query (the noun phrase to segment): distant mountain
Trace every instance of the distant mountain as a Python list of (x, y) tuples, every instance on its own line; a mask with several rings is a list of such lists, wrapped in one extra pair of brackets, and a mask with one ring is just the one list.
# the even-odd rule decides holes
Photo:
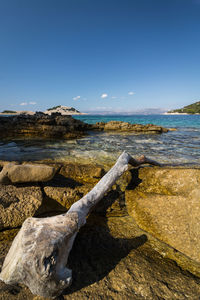
[(196, 102), (192, 104), (186, 106), (180, 109), (178, 109), (172, 110), (167, 113), (171, 114), (170, 113), (174, 114), (178, 113), (182, 114), (186, 113), (187, 114), (200, 114), (200, 101), (199, 101), (197, 102)]
[(59, 106), (51, 107), (53, 108), (49, 108), (43, 113), (51, 115), (53, 113), (61, 113), (63, 115), (76, 115), (74, 114), (79, 115), (84, 113), (79, 112), (79, 111), (72, 107), (68, 107), (60, 105)]

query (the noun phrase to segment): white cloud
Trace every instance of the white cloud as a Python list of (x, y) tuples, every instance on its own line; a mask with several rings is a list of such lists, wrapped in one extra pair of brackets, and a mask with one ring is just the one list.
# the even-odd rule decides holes
[(134, 95), (136, 93), (131, 91), (127, 93), (129, 94), (127, 95)]
[(109, 97), (107, 96), (109, 95), (105, 93), (104, 92), (101, 96), (102, 99)]
[(81, 98), (79, 97), (81, 96), (79, 96), (73, 97), (73, 101), (74, 99), (75, 101)]
[(27, 102), (23, 102), (19, 104), (22, 106), (28, 105), (28, 103)]
[(118, 98), (115, 96), (110, 97), (113, 99), (114, 99)]
[(37, 103), (33, 101), (32, 101), (28, 103), (31, 105), (35, 105)]

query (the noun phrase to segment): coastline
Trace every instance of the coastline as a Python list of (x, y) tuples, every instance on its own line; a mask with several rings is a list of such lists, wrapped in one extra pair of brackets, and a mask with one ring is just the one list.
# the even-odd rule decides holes
[[(3, 116), (9, 116), (7, 115), (11, 116), (20, 115), (26, 114), (24, 115), (34, 115), (38, 112), (28, 111), (18, 111), (15, 113), (2, 113), (1, 111), (0, 115)], [(64, 116), (65, 115), (87, 115), (87, 113), (80, 113), (82, 112), (78, 113), (74, 112), (70, 113), (72, 112), (66, 113), (68, 112), (64, 112), (60, 114)], [(41, 112), (48, 115), (51, 115), (51, 113), (49, 113), (45, 111), (46, 112)]]
[(200, 113), (188, 114), (190, 113), (180, 113), (176, 112), (172, 113), (171, 113), (166, 112), (162, 114), (165, 115), (200, 115)]
[[(74, 202), (78, 200), (92, 189), (113, 164), (116, 155), (124, 150), (135, 156), (143, 154), (162, 163), (168, 154), (168, 161), (161, 167), (144, 167), (137, 169), (130, 168), (117, 182), (88, 218), (88, 222), (80, 231), (74, 246), (70, 255), (69, 264), (74, 266), (73, 271), (74, 280), (66, 295), (62, 296), (65, 300), (73, 298), (84, 299), (85, 296), (95, 299), (106, 297), (124, 299), (130, 299), (138, 289), (138, 295), (150, 299), (173, 297), (174, 293), (180, 294), (187, 294), (193, 300), (200, 292), (198, 281), (200, 276), (200, 263), (198, 237), (196, 238), (198, 222), (193, 222), (194, 218), (198, 218), (196, 208), (199, 200), (196, 196), (196, 191), (199, 191), (200, 166), (176, 166), (168, 162), (174, 163), (172, 157), (183, 156), (183, 152), (178, 153), (180, 146), (180, 140), (187, 142), (185, 134), (180, 138), (181, 132), (170, 131), (159, 135), (148, 135), (132, 133), (94, 132), (87, 136), (67, 141), (53, 139), (49, 141), (44, 140), (31, 142), (30, 138), (18, 140), (12, 139), (8, 143), (3, 153), (16, 156), (17, 160), (22, 155), (20, 165), (31, 165), (40, 164), (54, 167), (57, 171), (55, 177), (47, 182), (1, 185), (1, 213), (4, 228), (0, 234), (0, 265), (1, 265), (15, 234), (25, 219), (32, 216), (40, 218), (65, 213)], [(8, 287), (0, 281), (1, 295), (6, 300), (14, 300), (14, 296), (10, 295)], [(19, 293), (19, 298), (36, 299), (27, 288), (20, 288)], [(6, 166), (6, 161), (0, 161), (0, 168)], [(46, 150), (46, 159), (40, 160)], [(150, 278), (145, 285), (143, 278)], [(178, 144), (171, 144), (177, 138)], [(16, 159), (11, 159), (12, 163), (17, 163)], [(67, 158), (74, 159), (75, 161), (66, 160)], [(193, 141), (198, 138), (198, 132)], [(56, 152), (58, 160), (54, 158)], [(52, 156), (49, 154), (52, 147)], [(173, 274), (173, 283), (170, 275)], [(38, 155), (38, 159), (32, 159)], [(187, 213), (190, 206), (190, 214)], [(193, 233), (191, 240), (191, 229)], [(189, 133), (188, 138), (192, 139)]]
[[(0, 160), (7, 160), (32, 161), (36, 160), (53, 159), (56, 161), (64, 161), (70, 159), (74, 161), (99, 161), (107, 163), (115, 160), (118, 154), (125, 150), (135, 157), (141, 153), (154, 159), (165, 163), (176, 164), (189, 165), (193, 164), (200, 165), (200, 148), (199, 144), (200, 126), (200, 115), (194, 115), (187, 116), (153, 115), (115, 116), (105, 116), (75, 115), (71, 117), (66, 117), (70, 121), (66, 123), (65, 117), (55, 116), (55, 120), (60, 120), (57, 126), (52, 115), (49, 125), (47, 127), (47, 119), (51, 118), (47, 115), (43, 115), (45, 123), (41, 123), (41, 116), (38, 114), (38, 124), (34, 121), (30, 124), (29, 117), (25, 116), (28, 124), (23, 127), (24, 131), (18, 131), (19, 135), (14, 138), (14, 135), (8, 135), (9, 131), (9, 126), (5, 125), (1, 130), (5, 137), (1, 139), (0, 150)], [(100, 122), (108, 123), (112, 120), (134, 124), (156, 124), (170, 129), (168, 132), (160, 134), (144, 134), (144, 132), (108, 131), (91, 131), (87, 131), (87, 134), (80, 135), (80, 130), (85, 128), (85, 124), (88, 124), (87, 129), (91, 128), (91, 125)], [(13, 116), (16, 122), (11, 126), (10, 133), (14, 130), (16, 131), (19, 126), (19, 121), (16, 120), (17, 116)], [(70, 134), (67, 140), (63, 134), (70, 130)], [(80, 123), (74, 122), (74, 119), (84, 122), (84, 128)], [(2, 116), (2, 124), (7, 124), (4, 120), (6, 117)], [(68, 124), (66, 128), (60, 125), (64, 123)], [(36, 126), (40, 133), (36, 134)], [(62, 135), (58, 135), (61, 129), (62, 129)], [(172, 131), (171, 128), (176, 128), (176, 131)], [(46, 136), (49, 132), (51, 137)], [(46, 138), (43, 139), (44, 133)], [(77, 132), (76, 136), (74, 130)]]
[[(193, 192), (198, 188), (198, 179), (200, 175), (200, 169), (187, 168), (179, 169), (172, 167), (153, 167), (145, 166), (138, 169), (130, 168), (118, 181), (104, 197), (88, 218), (86, 225), (80, 230), (70, 256), (69, 265), (73, 267), (73, 275), (75, 279), (63, 299), (84, 299), (85, 295), (93, 299), (104, 299), (106, 290), (106, 297), (124, 299), (130, 299), (135, 291), (138, 290), (138, 296), (143, 297), (145, 291), (146, 298), (153, 299), (160, 297), (173, 299), (174, 291), (179, 294), (187, 292), (188, 297), (195, 300), (200, 291), (199, 280), (196, 276), (200, 277), (198, 246), (199, 239), (191, 239), (191, 230), (197, 231), (198, 223), (192, 221), (191, 214), (195, 213), (195, 206), (198, 199)], [(69, 163), (57, 163), (53, 161), (45, 164), (55, 168), (57, 172), (54, 178), (46, 182), (30, 184), (13, 185), (1, 186), (1, 196), (4, 200), (1, 210), (2, 221), (5, 227), (0, 234), (0, 266), (5, 256), (20, 226), (27, 217), (34, 216), (40, 218), (65, 213), (73, 203), (91, 190), (108, 170), (111, 166), (93, 164)], [(14, 300), (16, 296), (9, 293), (8, 286), (0, 281), (0, 297), (3, 296), (5, 300)], [(27, 288), (21, 287), (19, 291), (18, 299), (37, 299)], [(14, 194), (15, 198), (10, 206), (6, 205)], [(187, 205), (190, 205), (190, 214), (188, 214)], [(144, 278), (149, 278), (146, 283), (144, 287)], [(170, 274), (174, 274), (172, 282)], [(33, 162), (33, 166), (39, 163)], [(141, 180), (140, 184), (136, 183)]]

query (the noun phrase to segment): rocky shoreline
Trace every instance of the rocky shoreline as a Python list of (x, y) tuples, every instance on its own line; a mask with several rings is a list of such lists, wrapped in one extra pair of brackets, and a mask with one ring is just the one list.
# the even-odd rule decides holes
[(95, 124), (88, 124), (76, 119), (68, 115), (64, 116), (58, 113), (47, 115), (43, 113), (37, 113), (33, 115), (20, 115), (4, 117), (0, 117), (0, 138), (7, 138), (24, 137), (55, 138), (64, 138), (62, 139), (78, 138), (88, 133), (88, 131), (106, 131), (125, 132), (123, 131), (140, 133), (157, 134), (165, 133), (169, 130), (163, 127), (151, 124), (146, 125), (136, 124), (132, 124), (125, 122), (115, 121), (111, 121), (107, 123), (99, 122)]
[[(62, 299), (198, 299), (200, 292), (200, 252), (199, 235), (200, 213), (198, 209), (199, 193), (200, 169), (166, 167), (153, 167), (130, 168), (104, 197), (89, 217), (87, 224), (79, 233), (69, 260), (69, 264), (73, 264), (73, 284)], [(26, 183), (22, 177), (23, 171), (12, 177), (7, 162), (1, 162), (2, 167), (7, 167), (7, 173), (10, 181), (6, 184), (1, 184), (0, 195), (0, 263), (2, 263), (14, 236), (25, 219), (30, 216), (49, 216), (67, 211), (71, 205), (89, 191), (108, 170), (108, 166), (66, 163), (60, 164), (52, 162), (40, 165), (45, 175), (41, 180), (41, 170), (33, 163), (35, 183), (31, 177), (31, 173), (26, 179)], [(10, 287), (1, 282), (0, 299), (43, 299), (32, 295), (28, 289), (22, 286)], [(49, 177), (49, 170), (45, 173), (44, 168), (52, 168), (51, 179)], [(26, 163), (19, 165), (25, 167)]]

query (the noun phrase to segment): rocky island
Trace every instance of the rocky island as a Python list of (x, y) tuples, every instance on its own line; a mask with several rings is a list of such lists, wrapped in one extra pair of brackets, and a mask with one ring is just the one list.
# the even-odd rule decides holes
[(82, 115), (86, 113), (81, 113), (81, 112), (72, 107), (68, 107), (60, 105), (56, 106), (51, 108), (49, 108), (43, 113), (50, 115), (54, 113), (60, 113), (62, 115)]

